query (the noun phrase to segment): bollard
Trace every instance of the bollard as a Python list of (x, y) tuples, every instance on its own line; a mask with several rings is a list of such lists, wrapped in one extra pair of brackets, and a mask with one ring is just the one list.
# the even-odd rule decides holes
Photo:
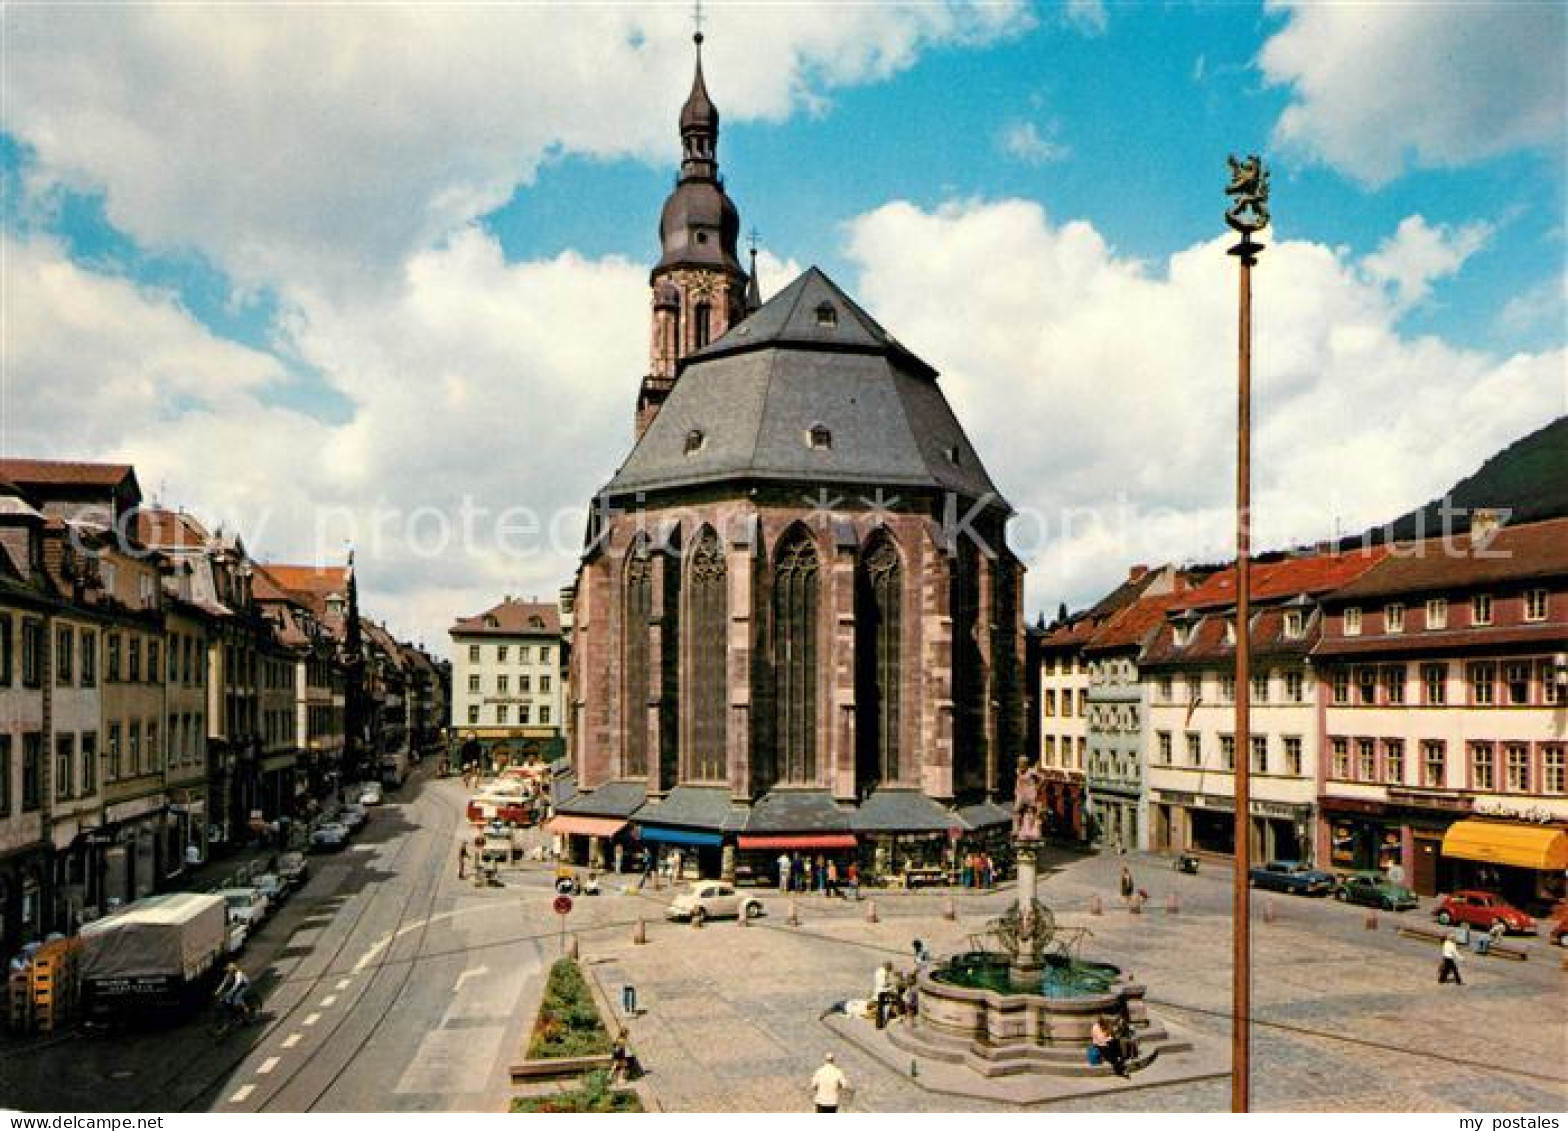
[(1274, 902), (1271, 898), (1264, 901), (1263, 914), (1263, 918), (1266, 923), (1274, 923), (1276, 918)]
[(647, 943), (646, 924), (645, 918), (638, 918), (635, 928), (632, 941), (636, 945), (643, 945)]
[(1371, 910), (1366, 915), (1364, 922), (1364, 929), (1374, 931), (1379, 929), (1379, 921), (1377, 911)]
[(798, 903), (792, 899), (790, 906), (790, 912), (787, 921), (788, 925), (793, 926), (799, 926), (801, 921), (799, 916)]
[(1173, 892), (1167, 896), (1165, 908), (1168, 915), (1178, 914), (1180, 910), (1179, 898), (1177, 894)]
[(1097, 894), (1090, 897), (1089, 906), (1089, 913), (1097, 917), (1103, 913), (1103, 907), (1101, 899)]
[(943, 918), (948, 921), (952, 921), (956, 920), (956, 909), (955, 902), (950, 895), (945, 902)]
[(919, 1077), (918, 1062), (913, 1058), (910, 1063), (910, 1077), (914, 1079)]
[(865, 919), (867, 923), (878, 923), (879, 919), (876, 902), (874, 900), (868, 901)]
[(567, 947), (567, 955), (570, 959), (577, 960), (580, 956), (580, 948), (577, 936), (574, 934), (569, 937)]

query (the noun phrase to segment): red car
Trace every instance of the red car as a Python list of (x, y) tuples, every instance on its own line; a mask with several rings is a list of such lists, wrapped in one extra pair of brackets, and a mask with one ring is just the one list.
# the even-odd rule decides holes
[(1466, 923), (1475, 928), (1489, 930), (1500, 921), (1508, 932), (1535, 933), (1535, 923), (1531, 917), (1508, 903), (1498, 894), (1476, 890), (1462, 890), (1447, 895), (1438, 902), (1433, 913), (1439, 922), (1445, 925), (1457, 922)]

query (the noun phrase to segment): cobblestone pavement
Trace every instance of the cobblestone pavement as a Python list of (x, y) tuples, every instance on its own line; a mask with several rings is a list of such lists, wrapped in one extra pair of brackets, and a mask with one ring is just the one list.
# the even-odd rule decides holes
[[(580, 900), (571, 920), (586, 966), (614, 1001), (625, 983), (636, 985), (642, 1015), (629, 1022), (635, 1045), (649, 1071), (648, 1090), (667, 1111), (809, 1111), (806, 1080), (830, 1048), (856, 1087), (854, 1111), (1006, 1110), (925, 1092), (906, 1073), (892, 1071), (828, 1029), (820, 1014), (836, 1001), (869, 995), (873, 969), (886, 957), (904, 963), (917, 936), (941, 953), (961, 947), (1012, 899), (1011, 891), (956, 895), (957, 922), (944, 920), (945, 892), (876, 894), (880, 923), (865, 921), (866, 906), (798, 896), (802, 926), (787, 926), (788, 902), (763, 889), (768, 915), (750, 928), (724, 921), (698, 929), (662, 921), (666, 893), (633, 893), (611, 883), (602, 897)], [(1528, 962), (1476, 957), (1465, 963), (1465, 986), (1437, 986), (1435, 946), (1397, 935), (1397, 923), (1429, 924), (1428, 908), (1379, 918), (1376, 930), (1366, 930), (1366, 911), (1322, 900), (1256, 895), (1253, 1074), (1255, 1110), (1556, 1111), (1568, 1108), (1568, 1030), (1563, 1023), (1568, 987), (1561, 951), (1541, 939), (1523, 940)], [(1039, 892), (1064, 924), (1092, 931), (1085, 953), (1120, 965), (1148, 984), (1150, 1009), (1229, 1045), (1230, 946), (1228, 874), (1178, 875), (1158, 858), (1062, 856), (1050, 861)], [(1056, 1101), (1051, 1111), (1229, 1110), (1228, 1079), (1140, 1087), (1135, 1078), (1119, 1093)], [(1114, 897), (1118, 868), (1128, 860), (1152, 899), (1142, 915), (1130, 915)], [(632, 942), (637, 917), (647, 917), (647, 945)], [(542, 873), (509, 880), (522, 887), (548, 880)], [(1193, 1073), (1227, 1069), (1222, 1064), (1193, 1064)], [(1171, 893), (1180, 899), (1178, 914), (1164, 910)], [(1477, 1039), (1477, 1034), (1503, 1034), (1507, 1041)]]

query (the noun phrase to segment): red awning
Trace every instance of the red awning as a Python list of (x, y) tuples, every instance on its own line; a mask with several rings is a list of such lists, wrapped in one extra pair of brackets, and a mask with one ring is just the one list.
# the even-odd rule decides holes
[(547, 822), (546, 829), (553, 833), (611, 838), (626, 827), (627, 821), (623, 819), (565, 815), (560, 815)]
[(833, 850), (853, 849), (857, 847), (856, 837), (850, 834), (804, 834), (800, 835), (764, 835), (739, 837), (739, 848), (743, 850)]

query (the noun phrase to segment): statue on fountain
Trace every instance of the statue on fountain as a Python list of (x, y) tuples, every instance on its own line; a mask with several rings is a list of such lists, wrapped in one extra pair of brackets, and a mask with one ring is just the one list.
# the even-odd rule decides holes
[(1024, 757), (1018, 757), (1013, 806), (1013, 840), (1018, 841), (1038, 841), (1041, 835), (1041, 812), (1040, 808), (1043, 779), (1043, 774)]

